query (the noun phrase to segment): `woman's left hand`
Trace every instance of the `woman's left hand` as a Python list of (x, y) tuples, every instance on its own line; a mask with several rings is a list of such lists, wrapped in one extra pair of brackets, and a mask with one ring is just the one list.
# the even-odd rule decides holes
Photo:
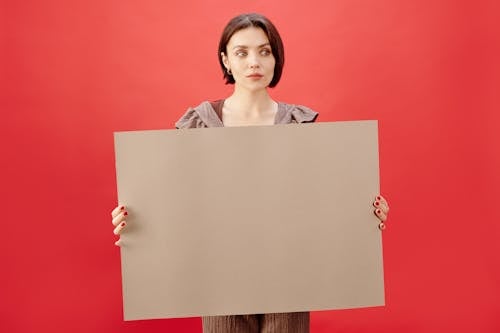
[(373, 205), (375, 208), (374, 212), (376, 216), (380, 219), (379, 228), (380, 230), (384, 230), (386, 227), (385, 222), (387, 219), (389, 208), (388, 204), (385, 198), (380, 195), (378, 195), (373, 203)]

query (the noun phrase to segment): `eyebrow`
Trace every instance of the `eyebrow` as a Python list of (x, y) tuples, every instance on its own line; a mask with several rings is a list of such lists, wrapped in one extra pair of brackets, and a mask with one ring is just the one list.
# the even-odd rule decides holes
[[(241, 48), (248, 49), (249, 47), (245, 45), (237, 45), (232, 48), (233, 50), (239, 48)], [(261, 48), (266, 46), (270, 46), (270, 43), (264, 43), (266, 44), (262, 44), (257, 47), (257, 48)]]

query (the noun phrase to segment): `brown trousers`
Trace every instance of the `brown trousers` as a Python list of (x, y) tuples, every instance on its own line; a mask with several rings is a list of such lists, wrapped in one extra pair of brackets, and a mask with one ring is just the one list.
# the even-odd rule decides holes
[(309, 333), (309, 312), (296, 312), (294, 313), (277, 313), (250, 315), (217, 316), (205, 317), (202, 318), (203, 324), (203, 332), (206, 333)]

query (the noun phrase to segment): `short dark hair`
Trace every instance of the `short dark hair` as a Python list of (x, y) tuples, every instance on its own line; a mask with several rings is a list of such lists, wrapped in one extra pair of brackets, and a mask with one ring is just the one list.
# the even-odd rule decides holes
[(227, 54), (227, 45), (233, 34), (240, 30), (250, 27), (254, 27), (261, 28), (266, 34), (269, 40), (275, 61), (274, 75), (269, 85), (271, 88), (276, 86), (280, 80), (284, 64), (284, 47), (280, 36), (277, 29), (268, 18), (260, 14), (254, 13), (248, 13), (239, 15), (231, 19), (224, 29), (219, 42), (218, 53), (218, 57), (223, 73), (226, 84), (234, 84), (235, 81), (232, 75), (228, 73), (222, 60), (221, 53)]

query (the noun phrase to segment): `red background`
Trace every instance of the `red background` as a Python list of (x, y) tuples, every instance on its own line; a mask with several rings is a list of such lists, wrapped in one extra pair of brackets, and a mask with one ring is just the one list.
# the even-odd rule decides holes
[(229, 18), (241, 12), (258, 11), (270, 17), (282, 32), (287, 56), (283, 80), (271, 93), (275, 99), (309, 106), (321, 113), (319, 121), (378, 119), (380, 128), (381, 187), (392, 207), (384, 241), (386, 307), (312, 313), (311, 332), (500, 332), (500, 223), (499, 132), (500, 127), (499, 8), (496, 1), (421, 0), (407, 1), (388, 0), (286, 1), (128, 1), (108, 0), (68, 1), (59, 0), (31, 1), (2, 1), (0, 13), (1, 30), (1, 215), (0, 332), (201, 332), (200, 318), (123, 322), (119, 254), (114, 244), (109, 212), (117, 204), (112, 131), (169, 128), (186, 109), (204, 100), (225, 97), (230, 91), (221, 78), (216, 49), (220, 31)]

